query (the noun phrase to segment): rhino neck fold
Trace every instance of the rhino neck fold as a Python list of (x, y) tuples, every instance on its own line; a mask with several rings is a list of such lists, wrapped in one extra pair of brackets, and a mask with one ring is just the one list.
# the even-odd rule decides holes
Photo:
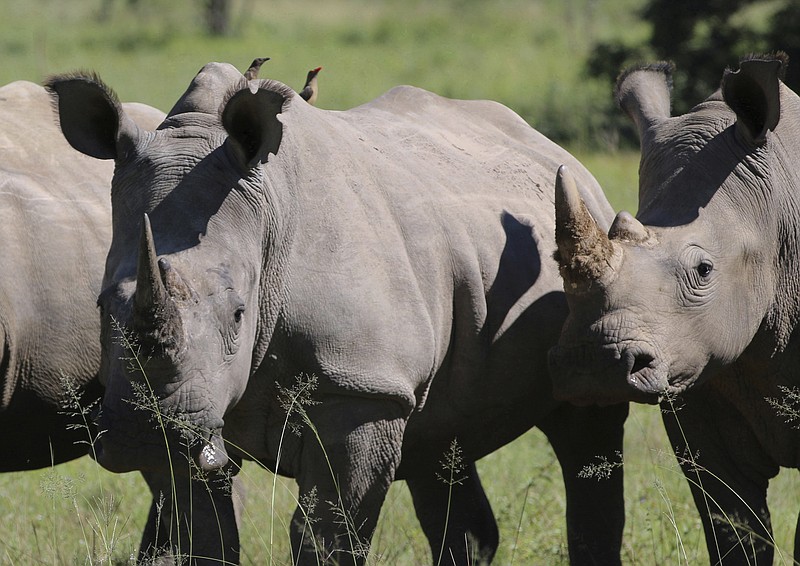
[(262, 189), (267, 202), (262, 251), (261, 265), (258, 284), (259, 298), (259, 316), (253, 350), (251, 365), (251, 374), (256, 372), (263, 362), (274, 335), (284, 304), (288, 296), (287, 283), (290, 254), (299, 216), (296, 194), (289, 192), (278, 194), (273, 187), (292, 187), (296, 182), (281, 168), (281, 159), (271, 159), (269, 165), (262, 165)]

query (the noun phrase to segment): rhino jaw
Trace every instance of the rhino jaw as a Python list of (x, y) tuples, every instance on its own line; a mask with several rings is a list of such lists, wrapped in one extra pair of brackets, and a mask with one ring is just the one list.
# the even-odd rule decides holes
[(645, 404), (658, 404), (668, 387), (665, 364), (658, 362), (657, 356), (649, 354), (646, 349), (633, 346), (621, 349), (613, 345), (599, 346), (593, 343), (582, 343), (573, 345), (557, 345), (551, 348), (547, 356), (553, 381), (553, 393), (555, 398), (578, 406), (595, 405), (605, 406), (622, 402), (635, 402)]
[[(118, 403), (103, 403), (92, 415), (100, 434), (91, 451), (92, 457), (102, 466), (112, 472), (119, 473), (141, 470), (159, 471), (172, 470), (174, 461), (186, 462), (188, 456), (192, 464), (206, 471), (218, 470), (226, 466), (229, 460), (222, 433), (225, 424), (223, 419), (215, 416), (212, 411), (207, 411), (202, 419), (188, 420), (188, 414), (175, 407), (155, 407), (151, 408), (164, 416), (155, 427), (151, 419), (140, 419), (141, 408), (130, 402), (134, 397), (124, 394)], [(172, 418), (182, 414), (187, 418)]]
[(664, 364), (659, 362), (656, 356), (645, 350), (636, 347), (626, 349), (622, 357), (622, 362), (627, 369), (626, 381), (632, 388), (648, 396), (648, 402), (660, 402), (663, 396), (667, 391), (669, 386)]

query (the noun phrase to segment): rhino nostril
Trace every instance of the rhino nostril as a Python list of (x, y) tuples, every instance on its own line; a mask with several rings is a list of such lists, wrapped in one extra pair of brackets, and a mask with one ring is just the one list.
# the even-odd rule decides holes
[(629, 372), (632, 376), (642, 370), (647, 368), (652, 367), (652, 362), (654, 361), (654, 357), (648, 354), (641, 353), (634, 356), (633, 363)]

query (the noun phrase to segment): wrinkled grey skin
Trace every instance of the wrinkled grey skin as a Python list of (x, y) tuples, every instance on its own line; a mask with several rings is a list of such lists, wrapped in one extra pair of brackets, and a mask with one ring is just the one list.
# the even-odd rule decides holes
[[(113, 234), (100, 301), (103, 314), (103, 376), (107, 390), (99, 423), (106, 430), (98, 460), (110, 470), (165, 469), (164, 434), (128, 402), (143, 385), (142, 373), (129, 371), (111, 319), (119, 322), (149, 360), (144, 371), (163, 411), (191, 425), (190, 441), (167, 432), (172, 455), (188, 449), (201, 468), (213, 470), (232, 457), (252, 458), (297, 480), (303, 505), (316, 498), (316, 508), (299, 507), (291, 524), (295, 561), (304, 564), (333, 561), (362, 563), (388, 487), (394, 479), (406, 479), (435, 561), (441, 548), (459, 564), (475, 559), (490, 560), (498, 544), (497, 527), (473, 463), (537, 424), (548, 436), (562, 465), (567, 489), (570, 554), (575, 564), (618, 564), (623, 522), (622, 474), (601, 482), (579, 478), (577, 472), (600, 456), (618, 460), (627, 405), (607, 409), (579, 408), (553, 401), (545, 358), (567, 312), (555, 261), (552, 178), (559, 163), (569, 163), (596, 215), (610, 223), (613, 214), (592, 177), (572, 158), (498, 103), (450, 101), (418, 89), (402, 86), (367, 104), (345, 112), (319, 111), (282, 84), (267, 80), (247, 82), (232, 65), (212, 63), (202, 69), (156, 133), (143, 132), (133, 125), (104, 86), (90, 77), (55, 79), (49, 85), (58, 98), (62, 129), (73, 146), (95, 157), (117, 160), (112, 190)], [(444, 534), (449, 486), (438, 479), (444, 454), (456, 438), (466, 467), (452, 490), (448, 528)], [(348, 530), (330, 502), (337, 502), (351, 526)]]
[[(567, 177), (562, 179), (557, 200), (559, 254), (570, 310), (559, 345), (552, 352), (556, 396), (584, 403), (628, 401), (661, 402), (666, 427), (703, 519), (712, 564), (770, 564), (772, 556), (766, 488), (781, 466), (797, 468), (800, 433), (767, 399), (787, 402), (786, 389), (800, 386), (795, 323), (798, 319), (800, 172), (796, 164), (800, 138), (800, 99), (779, 81), (785, 61), (779, 56), (761, 56), (743, 60), (739, 70), (724, 73), (721, 90), (683, 116), (669, 117), (671, 66), (664, 64), (633, 70), (623, 75), (617, 85), (618, 101), (638, 126), (641, 141), (640, 208), (636, 219), (621, 212), (607, 234), (591, 226)], [(800, 545), (795, 541), (795, 560), (800, 559)]]
[(88, 431), (67, 428), (81, 419), (69, 414), (77, 411), (66, 392), (64, 380), (69, 381), (81, 406), (88, 407), (102, 397), (102, 389), (96, 379), (100, 357), (99, 343), (95, 335), (99, 331), (94, 297), (101, 284), (102, 262), (110, 233), (110, 210), (103, 187), (111, 177), (113, 169), (75, 152), (64, 140), (54, 122), (50, 98), (42, 87), (22, 80), (0, 87), (0, 237), (3, 268), (0, 272), (0, 341), (3, 347), (0, 363), (0, 441), (3, 450), (0, 471), (15, 471), (41, 468), (73, 459), (87, 453)]
[[(85, 455), (91, 450), (88, 441), (97, 435), (88, 415), (79, 413), (99, 403), (104, 392), (97, 378), (100, 363), (99, 322), (96, 305), (111, 228), (108, 188), (113, 172), (112, 164), (95, 160), (78, 153), (66, 143), (54, 119), (51, 97), (41, 86), (21, 81), (0, 87), (0, 255), (4, 267), (0, 273), (0, 338), (3, 348), (0, 358), (0, 471), (18, 471), (47, 467)], [(167, 499), (162, 524), (157, 523), (155, 500), (142, 541), (142, 551), (154, 557), (152, 546), (169, 542), (169, 511), (173, 508)], [(125, 110), (141, 128), (154, 129), (163, 119), (164, 113), (142, 104), (124, 104)], [(145, 475), (157, 498), (161, 490), (170, 498), (169, 475), (149, 473)], [(194, 496), (194, 508), (211, 507), (205, 496)], [(219, 540), (218, 528), (203, 533), (205, 537)], [(188, 501), (181, 509), (190, 509)]]

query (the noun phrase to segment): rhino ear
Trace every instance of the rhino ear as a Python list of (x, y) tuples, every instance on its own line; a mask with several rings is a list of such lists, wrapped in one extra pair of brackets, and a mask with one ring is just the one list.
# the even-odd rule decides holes
[(46, 81), (45, 86), (52, 95), (63, 134), (72, 147), (82, 153), (100, 159), (114, 159), (118, 157), (118, 143), (123, 136), (134, 137), (138, 134), (138, 128), (124, 113), (114, 92), (95, 75), (84, 75), (78, 74), (57, 76)]
[(674, 65), (668, 62), (660, 62), (651, 65), (627, 69), (618, 77), (615, 89), (615, 99), (619, 107), (628, 114), (637, 126), (640, 140), (644, 140), (644, 135), (651, 126), (660, 121), (670, 117), (672, 81)]
[(724, 100), (737, 116), (737, 131), (748, 144), (757, 146), (764, 144), (768, 131), (774, 130), (780, 119), (780, 81), (784, 76), (788, 58), (783, 52), (772, 55), (760, 56), (752, 56), (740, 62), (740, 67), (737, 71), (725, 70), (721, 88)]
[(228, 140), (237, 157), (241, 161), (244, 168), (249, 170), (260, 163), (266, 163), (270, 153), (276, 154), (281, 144), (283, 130), (283, 126), (277, 117), (282, 111), (288, 95), (283, 89), (275, 89), (263, 86), (254, 92), (248, 87), (237, 91), (229, 98), (222, 111), (222, 123), (229, 136)]

